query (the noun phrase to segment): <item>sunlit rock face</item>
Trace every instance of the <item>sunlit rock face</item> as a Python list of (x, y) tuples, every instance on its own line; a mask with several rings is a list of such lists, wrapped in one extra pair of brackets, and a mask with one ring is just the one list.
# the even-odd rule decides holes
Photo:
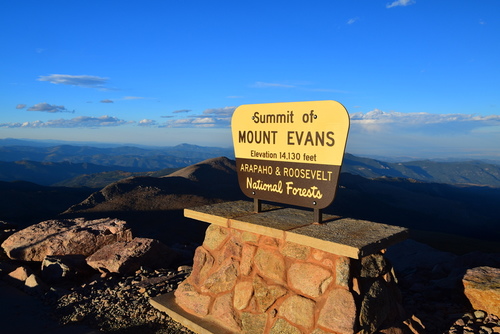
[(85, 256), (89, 256), (105, 245), (111, 244), (118, 241), (128, 241), (132, 238), (131, 233), (124, 220), (106, 218), (94, 220), (86, 220), (82, 218), (75, 219), (53, 220), (45, 221), (28, 227), (13, 234), (2, 243), (2, 247), (10, 258), (15, 260), (30, 261), (43, 261), (46, 255), (65, 255), (76, 254)]

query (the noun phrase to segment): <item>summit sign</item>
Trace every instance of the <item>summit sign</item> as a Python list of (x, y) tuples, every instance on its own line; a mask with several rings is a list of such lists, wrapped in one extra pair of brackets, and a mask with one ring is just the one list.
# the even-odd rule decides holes
[(335, 101), (314, 101), (310, 102), (275, 103), (267, 104), (242, 105), (236, 109), (232, 118), (232, 134), (235, 151), (239, 185), (245, 195), (252, 198), (318, 209), (324, 208), (331, 204), (335, 196), (347, 139), (350, 121), (347, 111), (341, 104)]

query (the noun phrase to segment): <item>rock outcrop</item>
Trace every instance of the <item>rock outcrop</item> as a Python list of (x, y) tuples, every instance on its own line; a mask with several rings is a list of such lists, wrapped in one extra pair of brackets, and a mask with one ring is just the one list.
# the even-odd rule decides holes
[(500, 268), (495, 268), (483, 266), (484, 267), (478, 267), (467, 270), (466, 274), (462, 280), (464, 287), (464, 292), (474, 309), (478, 310), (482, 310), (495, 315), (500, 316)]
[(75, 219), (53, 220), (44, 221), (28, 227), (15, 233), (10, 236), (2, 243), (2, 247), (10, 259), (26, 261), (42, 261), (48, 255), (66, 255), (77, 254), (87, 256), (91, 255), (103, 246), (119, 241), (127, 241), (131, 240), (131, 231), (126, 227), (126, 222), (121, 220), (108, 218), (95, 220), (86, 220), (82, 218)]
[(154, 239), (144, 238), (135, 238), (130, 241), (118, 242), (105, 246), (100, 249), (86, 259), (88, 265), (95, 269), (105, 273), (111, 272), (112, 273), (128, 274), (137, 270), (141, 267), (156, 268), (165, 268), (169, 266), (176, 257), (175, 252), (162, 243)]

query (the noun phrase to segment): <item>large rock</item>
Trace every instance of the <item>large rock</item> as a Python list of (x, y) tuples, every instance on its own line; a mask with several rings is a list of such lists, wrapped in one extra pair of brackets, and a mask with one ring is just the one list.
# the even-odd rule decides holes
[(318, 324), (326, 328), (341, 334), (352, 334), (355, 326), (356, 308), (356, 303), (352, 293), (344, 289), (335, 289), (330, 292), (322, 309), (319, 315)]
[(26, 261), (41, 261), (48, 255), (72, 255), (77, 254), (87, 256), (91, 255), (103, 246), (114, 243), (118, 241), (126, 241), (131, 239), (131, 232), (127, 227), (125, 221), (107, 218), (95, 220), (86, 220), (82, 218), (75, 219), (53, 220), (45, 221), (28, 227), (13, 234), (2, 243), (2, 247), (11, 259)]
[(19, 287), (24, 285), (27, 278), (32, 274), (32, 270), (30, 268), (20, 265), (22, 266), (14, 267), (16, 268), (11, 268), (10, 272), (2, 279), (6, 280), (9, 283), (15, 286)]
[(279, 309), (279, 313), (285, 318), (292, 323), (296, 325), (302, 326), (310, 330), (314, 324), (315, 303), (313, 300), (297, 295), (292, 295), (285, 300), (281, 305)]
[(42, 281), (39, 277), (34, 274), (31, 274), (25, 281), (25, 283), (24, 290), (30, 294), (35, 295), (41, 295), (45, 293), (45, 292), (49, 290), (49, 286)]
[(86, 259), (88, 265), (102, 272), (108, 272), (126, 274), (133, 272), (140, 268), (141, 266), (155, 269), (156, 268), (168, 267), (176, 258), (177, 254), (167, 246), (155, 239), (143, 238), (135, 238), (131, 241), (119, 242), (105, 246), (100, 249)]
[(179, 285), (179, 286), (175, 291), (175, 296), (177, 304), (191, 311), (196, 315), (202, 317), (207, 315), (209, 311), (209, 307), (211, 300), (210, 296), (201, 294), (197, 291), (195, 287), (186, 280)]
[(463, 279), (464, 291), (465, 294), (474, 308), (478, 310), (482, 310), (500, 317), (500, 268), (496, 268), (483, 266), (467, 270), (466, 274)]
[(333, 279), (329, 271), (317, 265), (308, 263), (302, 263), (298, 262), (291, 265), (291, 266), (288, 272), (288, 277), (290, 286), (304, 294), (315, 298), (321, 296)]

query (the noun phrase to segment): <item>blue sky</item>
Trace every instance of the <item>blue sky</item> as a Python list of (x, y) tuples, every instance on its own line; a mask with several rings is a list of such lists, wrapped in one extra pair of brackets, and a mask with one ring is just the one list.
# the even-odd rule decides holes
[(0, 63), (0, 138), (48, 139), (142, 144), (168, 146), (183, 143), (227, 147), (231, 145), (230, 118), (234, 108), (242, 104), (326, 100), (337, 100), (345, 106), (352, 119), (347, 151), (354, 154), (423, 157), (500, 158), (500, 0), (448, 1), (409, 0), (237, 1), (24, 1), (3, 1), (0, 8), (2, 59)]

